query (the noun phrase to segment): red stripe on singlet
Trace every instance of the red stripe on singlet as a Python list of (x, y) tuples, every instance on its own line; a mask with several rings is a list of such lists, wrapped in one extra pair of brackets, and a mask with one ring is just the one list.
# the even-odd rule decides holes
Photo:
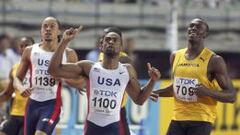
[(48, 122), (50, 125), (54, 123), (57, 118), (59, 117), (61, 110), (62, 103), (61, 94), (62, 86), (62, 82), (60, 82), (58, 83), (57, 92), (56, 103), (55, 104), (54, 111), (52, 112), (54, 112), (51, 117), (49, 121)]

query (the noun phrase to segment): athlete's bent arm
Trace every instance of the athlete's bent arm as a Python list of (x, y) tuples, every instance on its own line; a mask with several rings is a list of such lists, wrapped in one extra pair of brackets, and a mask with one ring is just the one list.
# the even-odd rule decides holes
[(83, 75), (87, 76), (89, 72), (90, 68), (92, 62), (85, 60), (80, 62), (74, 63), (72, 63), (62, 64), (62, 56), (64, 52), (64, 51), (69, 43), (75, 36), (80, 29), (76, 29), (70, 28), (63, 33), (63, 37), (60, 43), (60, 44), (53, 55), (49, 66), (48, 71), (51, 75), (58, 78), (73, 79), (77, 79)]
[(26, 88), (28, 89), (24, 88), (24, 87), (22, 82), (28, 70), (31, 65), (30, 61), (30, 57), (32, 48), (32, 46), (25, 48), (21, 59), (20, 64), (17, 71), (16, 78), (14, 78), (14, 80), (13, 84), (14, 88), (20, 91), (21, 95), (25, 97), (30, 96), (32, 89), (33, 88)]
[(173, 97), (173, 84), (171, 84), (171, 85), (165, 88), (154, 91), (153, 92), (153, 93), (158, 95), (160, 97)]
[(160, 72), (155, 68), (150, 66), (152, 65), (148, 64), (148, 69), (150, 77), (151, 77), (148, 82), (145, 86), (141, 88), (137, 78), (137, 75), (135, 70), (132, 65), (128, 64), (126, 64), (129, 72), (129, 82), (127, 86), (126, 90), (128, 94), (136, 104), (141, 105), (147, 100), (151, 93), (154, 86), (156, 80), (157, 81), (160, 77)]
[(222, 57), (218, 56), (219, 55), (214, 55), (210, 60), (209, 64), (208, 71), (213, 77), (211, 78), (215, 78), (217, 81), (222, 90), (221, 91), (215, 90), (209, 90), (204, 86), (200, 84), (198, 86), (197, 84), (196, 93), (199, 96), (209, 96), (221, 102), (228, 103), (232, 103), (236, 101), (236, 91), (234, 88), (230, 78), (227, 73), (227, 70), (226, 65)]
[[(77, 79), (64, 79), (64, 80), (69, 86), (74, 87), (80, 90), (81, 90), (85, 87), (86, 83), (84, 82), (86, 82), (84, 78), (85, 77), (80, 77)], [(76, 63), (78, 61), (77, 52), (76, 54), (75, 50), (69, 48), (66, 49), (67, 51), (66, 50), (67, 54), (67, 62), (70, 63)]]

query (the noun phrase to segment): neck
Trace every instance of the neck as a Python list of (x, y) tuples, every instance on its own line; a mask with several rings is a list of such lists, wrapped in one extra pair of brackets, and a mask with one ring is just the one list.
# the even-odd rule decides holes
[(50, 52), (54, 52), (56, 49), (58, 44), (57, 40), (54, 40), (50, 42), (43, 41), (42, 44), (42, 49), (44, 49), (46, 51)]
[(106, 69), (117, 69), (118, 68), (119, 56), (118, 55), (113, 57), (111, 57), (104, 55), (103, 62), (103, 67)]
[(197, 42), (191, 41), (193, 42), (189, 41), (188, 43), (188, 47), (187, 54), (186, 54), (188, 59), (193, 59), (199, 55), (202, 51), (204, 48), (204, 43), (202, 42)]

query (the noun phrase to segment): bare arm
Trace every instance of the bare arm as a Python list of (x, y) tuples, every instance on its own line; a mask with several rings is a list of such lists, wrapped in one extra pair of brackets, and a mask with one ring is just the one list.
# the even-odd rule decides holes
[(24, 87), (22, 82), (29, 68), (30, 64), (30, 56), (32, 48), (32, 46), (30, 47), (25, 48), (25, 49), (22, 56), (20, 63), (20, 64), (17, 71), (16, 78), (14, 78), (14, 80), (13, 84), (14, 88), (20, 91), (20, 93), (23, 93), (26, 89)]
[(79, 31), (79, 29), (76, 29), (70, 28), (63, 33), (63, 37), (60, 43), (53, 56), (52, 57), (49, 67), (48, 72), (53, 76), (58, 78), (73, 79), (77, 79), (82, 75), (83, 75), (87, 76), (89, 72), (91, 66), (90, 61), (83, 61), (75, 63), (72, 63), (62, 64), (62, 56), (64, 51), (69, 43), (75, 36)]
[(160, 72), (156, 69), (150, 66), (148, 66), (149, 70), (149, 73), (151, 77), (148, 82), (145, 86), (141, 88), (137, 78), (137, 75), (135, 70), (132, 65), (128, 64), (127, 66), (129, 73), (129, 79), (130, 79), (128, 84), (126, 90), (128, 94), (136, 104), (141, 105), (147, 100), (151, 93), (154, 86), (155, 82), (156, 81), (158, 80), (160, 76)]
[(222, 57), (215, 55), (210, 60), (208, 69), (209, 73), (208, 74), (212, 75), (213, 80), (215, 78), (222, 89), (221, 91), (214, 90), (210, 90), (206, 88), (206, 87), (202, 85), (198, 85), (196, 89), (196, 94), (200, 96), (209, 96), (221, 102), (228, 103), (232, 103), (236, 101), (236, 91), (234, 88), (230, 78), (227, 73), (227, 70), (226, 65)]
[(1, 93), (0, 94), (0, 102), (2, 102), (6, 101), (10, 99), (14, 91), (13, 82), (12, 69), (11, 72), (9, 74), (9, 78), (10, 80), (8, 85), (6, 89), (7, 90), (5, 90)]
[[(65, 79), (64, 81), (69, 85), (78, 89), (82, 89), (84, 88), (86, 84), (85, 82), (86, 82), (83, 76), (81, 77), (80, 77), (77, 79)], [(76, 52), (73, 50), (68, 48), (67, 50), (68, 62), (69, 63), (74, 63), (78, 61), (78, 58)]]

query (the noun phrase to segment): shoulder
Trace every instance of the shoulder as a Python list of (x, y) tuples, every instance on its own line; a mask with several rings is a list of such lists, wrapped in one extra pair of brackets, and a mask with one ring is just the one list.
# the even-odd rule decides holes
[(173, 63), (177, 53), (177, 51), (175, 51), (171, 53), (170, 55), (169, 62), (170, 60), (170, 65), (173, 65)]
[(125, 63), (127, 64), (123, 64), (124, 68), (125, 66), (128, 71), (130, 75), (135, 74), (136, 74), (135, 68), (131, 65), (133, 64)]
[(221, 71), (225, 69), (226, 68), (226, 64), (223, 58), (224, 57), (222, 57), (219, 55), (213, 54), (209, 61), (208, 69), (211, 71)]
[(33, 45), (31, 46), (29, 46), (24, 49), (24, 52), (31, 52), (32, 48), (33, 50)]
[(187, 48), (182, 48), (184, 49), (180, 49), (172, 52), (170, 57), (174, 59), (176, 56), (176, 55), (180, 54), (184, 54), (187, 50)]
[(133, 61), (129, 56), (125, 55), (124, 56), (120, 56), (119, 61), (122, 63), (128, 63), (133, 64)]
[(22, 59), (29, 58), (30, 58), (32, 49), (33, 49), (33, 45), (31, 46), (29, 46), (25, 48), (22, 56)]
[(213, 54), (209, 61), (210, 64), (217, 65), (218, 64), (225, 63), (225, 62), (222, 56), (215, 54)]
[(130, 68), (134, 68), (133, 67), (132, 65), (128, 63), (123, 63), (125, 64), (121, 64), (128, 69)]

